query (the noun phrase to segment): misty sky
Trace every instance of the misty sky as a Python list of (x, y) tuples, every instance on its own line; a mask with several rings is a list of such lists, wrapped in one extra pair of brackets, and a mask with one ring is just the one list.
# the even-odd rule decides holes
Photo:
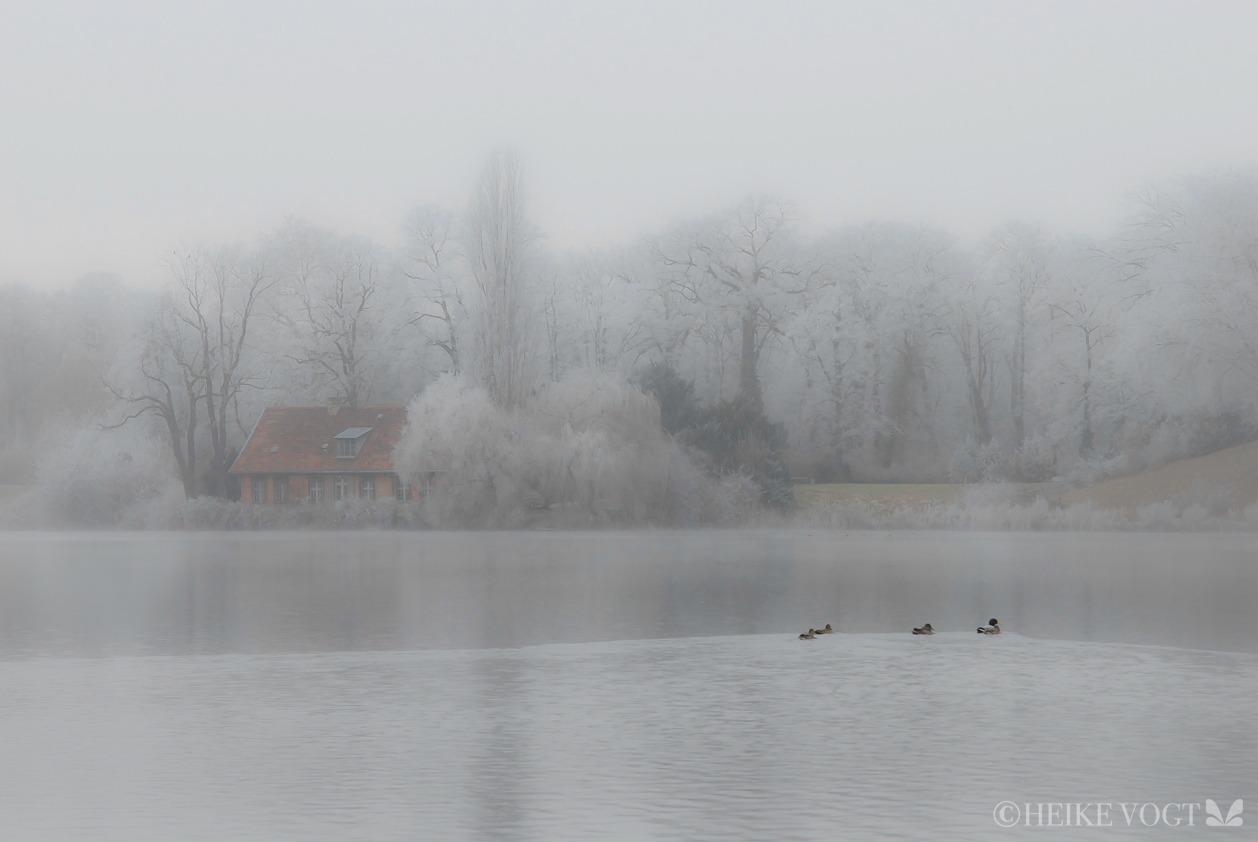
[(1058, 230), (1105, 234), (1122, 219), (1125, 192), (1159, 178), (1258, 161), (1258, 3), (1024, 3), (919, 4), (722, 2), (516, 3), (305, 3), (5, 4), (0, 47), (0, 281), (59, 287), (90, 271), (115, 271), (136, 284), (154, 285), (164, 277), (163, 255), (179, 243), (253, 237), (292, 214), (396, 243), (404, 211), (424, 201), (462, 204), (488, 151), (513, 144), (525, 158), (535, 217), (556, 248), (613, 243), (761, 190), (785, 195), (817, 226), (884, 217), (929, 222), (972, 238), (1009, 217), (1040, 220)]

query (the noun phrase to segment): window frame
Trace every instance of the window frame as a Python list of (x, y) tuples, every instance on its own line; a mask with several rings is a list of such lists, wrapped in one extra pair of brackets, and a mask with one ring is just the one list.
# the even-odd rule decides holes
[(251, 498), (251, 502), (255, 504), (266, 504), (268, 495), (267, 492), (267, 477), (252, 477)]
[(324, 499), (323, 477), (319, 476), (313, 476), (308, 481), (308, 499), (314, 504), (322, 503)]
[(288, 477), (275, 477), (272, 483), (273, 488), (272, 495), (274, 503), (279, 504), (287, 504), (290, 500), (290, 483)]

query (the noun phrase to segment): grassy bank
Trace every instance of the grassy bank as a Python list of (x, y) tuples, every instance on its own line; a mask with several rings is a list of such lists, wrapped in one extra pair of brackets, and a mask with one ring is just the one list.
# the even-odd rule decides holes
[(1241, 511), (1258, 502), (1258, 442), (1252, 442), (1195, 458), (1176, 461), (1129, 476), (1102, 482), (1090, 487), (1066, 492), (1059, 496), (1063, 506), (1086, 502), (1099, 509), (1124, 513), (1128, 517), (1136, 517), (1139, 508), (1170, 502), (1182, 507), (1196, 503), (1211, 506), (1211, 494), (1215, 499), (1214, 505)]
[[(794, 487), (796, 504), (805, 507), (815, 504), (863, 505), (878, 510), (890, 511), (903, 507), (956, 504), (962, 502), (968, 493), (984, 486), (953, 483), (914, 484), (870, 484), (848, 483), (844, 484), (799, 484)], [(1008, 496), (1032, 499), (1047, 488), (1047, 484), (1011, 484), (1000, 487), (1007, 490)]]

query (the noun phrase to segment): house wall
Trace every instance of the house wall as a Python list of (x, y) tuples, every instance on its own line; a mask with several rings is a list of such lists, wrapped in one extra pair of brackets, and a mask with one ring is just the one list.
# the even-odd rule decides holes
[[(335, 498), (335, 482), (339, 476), (346, 476), (351, 482), (351, 496), (360, 497), (364, 479), (370, 479), (375, 481), (375, 499), (392, 498), (397, 495), (398, 478), (390, 474), (341, 474), (331, 473), (310, 475), (287, 475), (289, 486), (288, 504), (308, 501), (310, 493), (310, 480), (316, 477), (322, 478), (324, 502), (333, 502)], [(275, 504), (275, 478), (268, 475), (240, 475), (241, 503), (254, 503), (253, 494), (253, 483), (256, 478), (265, 478), (267, 486), (266, 504)], [(411, 498), (415, 497), (417, 489), (411, 489)]]

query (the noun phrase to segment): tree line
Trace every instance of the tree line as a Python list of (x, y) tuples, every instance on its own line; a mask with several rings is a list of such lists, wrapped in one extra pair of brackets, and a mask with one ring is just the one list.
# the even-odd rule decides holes
[(1106, 239), (1059, 234), (1029, 223), (1006, 223), (972, 246), (930, 226), (877, 221), (809, 234), (789, 201), (760, 195), (609, 248), (555, 252), (530, 219), (522, 163), (504, 151), (490, 158), (465, 207), (421, 206), (403, 220), (397, 248), (293, 219), (248, 244), (184, 246), (168, 255), (168, 282), (159, 293), (138, 293), (114, 278), (94, 277), (63, 293), (0, 288), (0, 480), (22, 482), (52, 433), (90, 424), (105, 431), (140, 427), (161, 442), (187, 497), (233, 495), (226, 470), (265, 405), (408, 403), (444, 375), (476, 383), (502, 410), (519, 410), (550, 383), (630, 382), (658, 399), (664, 429), (720, 473), (775, 461), (772, 483), (789, 486), (791, 476), (827, 481), (1050, 480), (1129, 470), (1252, 438), (1258, 370), (1258, 180), (1249, 172), (1217, 173), (1174, 181), (1132, 195), (1128, 221)]

